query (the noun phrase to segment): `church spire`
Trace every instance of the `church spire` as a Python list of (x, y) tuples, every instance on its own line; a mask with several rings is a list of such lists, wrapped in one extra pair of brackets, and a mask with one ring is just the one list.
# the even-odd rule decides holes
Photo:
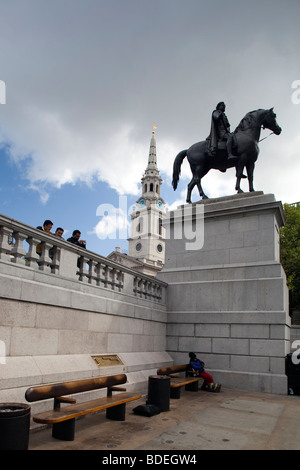
[(160, 189), (162, 182), (157, 165), (156, 148), (155, 129), (157, 129), (154, 124), (152, 127), (152, 135), (150, 143), (150, 147), (147, 166), (143, 176), (141, 180), (142, 186), (142, 196), (138, 199), (137, 203), (140, 204), (141, 200), (144, 205), (147, 201), (150, 202), (156, 202), (160, 204), (164, 204), (164, 202), (160, 196)]
[(143, 264), (146, 273), (148, 272), (152, 275), (157, 273), (163, 267), (165, 256), (165, 231), (163, 227), (162, 222), (166, 215), (164, 208), (164, 202), (160, 195), (160, 191), (162, 182), (157, 165), (156, 150), (155, 125), (153, 125), (147, 166), (141, 181), (141, 186), (142, 194), (136, 202), (137, 206), (131, 215), (132, 222), (131, 227), (131, 236), (129, 239), (129, 256), (140, 260)]
[(156, 147), (155, 130), (157, 128), (153, 123), (152, 130), (152, 135), (150, 143), (149, 155), (148, 160), (148, 164), (146, 170), (158, 170), (157, 165)]

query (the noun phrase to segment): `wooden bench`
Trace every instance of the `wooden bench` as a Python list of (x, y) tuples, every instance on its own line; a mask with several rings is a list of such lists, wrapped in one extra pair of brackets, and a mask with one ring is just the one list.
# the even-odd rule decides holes
[[(185, 389), (189, 391), (198, 391), (198, 382), (204, 379), (203, 377), (197, 376), (188, 376), (188, 363), (183, 365), (171, 366), (163, 368), (157, 369), (157, 375), (166, 375), (171, 378), (170, 383), (170, 398), (180, 398), (180, 391), (182, 386), (185, 386)], [(184, 377), (180, 375), (181, 372), (186, 372)]]
[[(125, 374), (121, 374), (116, 376), (98, 377), (67, 382), (43, 385), (31, 387), (25, 392), (25, 397), (28, 402), (32, 402), (54, 398), (54, 409), (39, 413), (33, 416), (33, 421), (39, 423), (52, 425), (52, 436), (58, 439), (70, 441), (74, 440), (75, 432), (75, 419), (80, 416), (106, 409), (106, 419), (125, 421), (126, 403), (141, 398), (141, 395), (134, 393), (128, 393), (125, 388), (116, 387), (127, 382), (127, 378)], [(107, 396), (79, 403), (76, 403), (76, 399), (64, 396), (103, 388), (107, 388)], [(60, 407), (60, 403), (68, 403), (69, 406)], [(125, 392), (113, 395), (112, 391), (120, 391)]]

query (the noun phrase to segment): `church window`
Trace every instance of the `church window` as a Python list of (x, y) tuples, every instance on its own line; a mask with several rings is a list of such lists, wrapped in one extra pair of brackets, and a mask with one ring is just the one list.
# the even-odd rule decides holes
[(141, 232), (143, 228), (143, 219), (141, 216), (138, 221), (137, 228), (136, 227), (137, 232)]
[(162, 235), (162, 220), (160, 217), (158, 221), (159, 225), (158, 231), (159, 235)]

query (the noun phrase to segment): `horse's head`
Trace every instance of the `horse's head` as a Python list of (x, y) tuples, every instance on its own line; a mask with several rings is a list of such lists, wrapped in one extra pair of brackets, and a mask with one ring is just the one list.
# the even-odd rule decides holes
[(281, 127), (277, 124), (276, 119), (276, 115), (273, 110), (275, 108), (269, 108), (271, 109), (267, 110), (265, 115), (262, 121), (262, 125), (264, 129), (265, 128), (269, 129), (274, 132), (274, 134), (278, 135), (280, 134), (282, 130)]

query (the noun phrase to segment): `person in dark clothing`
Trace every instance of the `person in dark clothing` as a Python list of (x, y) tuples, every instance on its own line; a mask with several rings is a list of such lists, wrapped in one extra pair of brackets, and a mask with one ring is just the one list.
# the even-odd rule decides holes
[(84, 240), (80, 240), (81, 232), (78, 230), (74, 230), (71, 237), (66, 240), (74, 244), (83, 248), (86, 248), (86, 241)]
[(189, 356), (190, 360), (189, 362), (188, 371), (189, 375), (200, 376), (204, 378), (204, 384), (202, 388), (208, 391), (217, 392), (219, 392), (221, 388), (221, 384), (218, 384), (214, 382), (213, 378), (209, 373), (205, 371), (204, 366), (205, 364), (201, 360), (197, 358), (195, 353), (190, 351)]

